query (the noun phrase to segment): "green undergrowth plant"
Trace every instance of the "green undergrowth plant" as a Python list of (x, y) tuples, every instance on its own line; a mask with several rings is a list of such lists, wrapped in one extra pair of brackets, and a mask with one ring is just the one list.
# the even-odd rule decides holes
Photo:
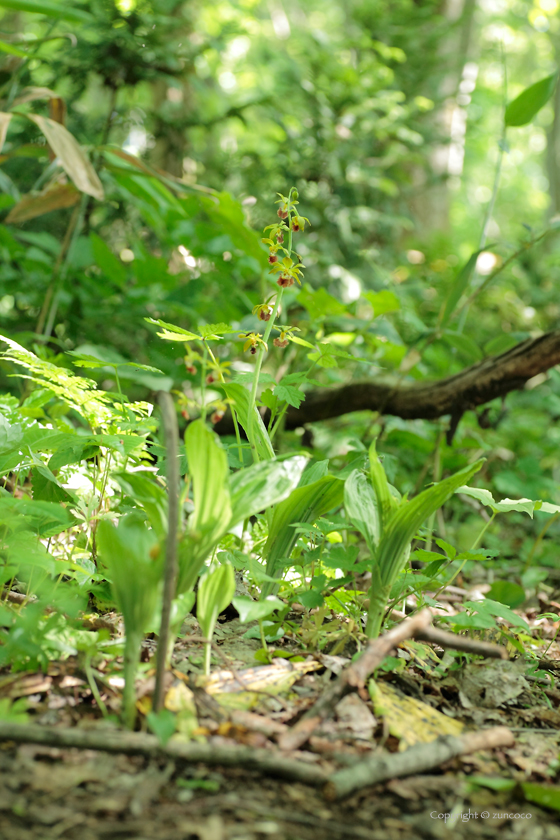
[(162, 572), (162, 558), (155, 533), (146, 529), (142, 515), (132, 513), (121, 518), (117, 527), (105, 520), (100, 522), (98, 532), (100, 554), (107, 568), (117, 606), (122, 614), (125, 627), (124, 678), (125, 682), (122, 717), (126, 727), (133, 728), (136, 716), (135, 678), (139, 660), (141, 643), (155, 616), (161, 596)]
[(369, 449), (369, 475), (367, 479), (359, 470), (353, 471), (345, 483), (344, 494), (345, 508), (350, 519), (363, 536), (371, 554), (371, 583), (368, 594), (369, 600), (366, 633), (371, 639), (379, 634), (392, 587), (410, 555), (411, 542), (421, 525), (451, 497), (453, 493), (474, 475), (483, 464), (480, 460), (427, 489), (411, 500), (400, 497), (390, 485), (376, 451), (374, 443)]

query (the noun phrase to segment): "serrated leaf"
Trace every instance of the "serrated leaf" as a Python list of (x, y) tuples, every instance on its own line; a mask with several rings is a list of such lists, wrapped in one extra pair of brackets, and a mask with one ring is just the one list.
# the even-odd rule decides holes
[(200, 336), (206, 340), (211, 339), (215, 340), (220, 339), (223, 335), (234, 332), (234, 329), (230, 325), (220, 322), (221, 323), (204, 325), (199, 327)]
[[(254, 379), (254, 371), (236, 371), (231, 381), (244, 385), (251, 384)], [(261, 372), (259, 376), (259, 383), (264, 384), (276, 384), (274, 377), (270, 374), (266, 372)]]
[(281, 383), (275, 387), (274, 392), (275, 395), (278, 399), (286, 402), (297, 409), (305, 399), (305, 394), (296, 387), (292, 385), (286, 385)]
[(521, 627), (529, 631), (529, 626), (525, 620), (516, 614), (506, 605), (490, 599), (486, 598), (484, 600), (475, 602), (469, 601), (465, 601), (463, 606), (473, 610), (482, 615), (486, 614), (500, 617), (504, 619), (514, 626)]
[(263, 390), (260, 396), (260, 403), (266, 407), (272, 412), (276, 412), (278, 404), (278, 400), (270, 388)]

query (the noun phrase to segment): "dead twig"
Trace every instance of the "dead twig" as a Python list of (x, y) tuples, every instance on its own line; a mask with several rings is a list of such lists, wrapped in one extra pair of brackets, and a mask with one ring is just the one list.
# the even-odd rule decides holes
[(388, 754), (381, 758), (377, 755), (357, 763), (352, 768), (345, 768), (332, 774), (324, 790), (325, 797), (331, 801), (343, 798), (362, 788), (397, 778), (417, 774), (440, 766), (452, 758), (481, 750), (513, 746), (515, 737), (507, 727), (495, 727), (490, 729), (469, 733), (463, 736), (441, 736), (431, 743), (418, 744), (400, 753)]
[(162, 745), (157, 737), (140, 733), (112, 731), (107, 729), (49, 728), (35, 724), (22, 724), (0, 721), (0, 742), (35, 743), (53, 747), (87, 749), (112, 753), (136, 754), (151, 757), (163, 756), (193, 764), (200, 763), (233, 767), (242, 767), (268, 775), (316, 786), (325, 784), (328, 779), (326, 772), (316, 765), (282, 756), (275, 750), (259, 749), (243, 746), (230, 746), (172, 740)]
[(458, 635), (430, 626), (416, 633), (415, 638), (422, 641), (426, 641), (438, 645), (443, 648), (449, 648), (473, 654), (491, 658), (497, 658), (508, 659), (508, 655), (505, 648), (497, 644), (482, 641), (465, 636)]
[(294, 728), (279, 738), (279, 744), (282, 749), (291, 751), (298, 748), (305, 743), (320, 723), (332, 714), (337, 703), (347, 694), (365, 685), (366, 680), (392, 650), (404, 641), (415, 636), (419, 632), (428, 627), (432, 619), (431, 612), (427, 609), (406, 620), (378, 638), (370, 641), (358, 659), (342, 672), (335, 681), (331, 683), (320, 698), (303, 716)]

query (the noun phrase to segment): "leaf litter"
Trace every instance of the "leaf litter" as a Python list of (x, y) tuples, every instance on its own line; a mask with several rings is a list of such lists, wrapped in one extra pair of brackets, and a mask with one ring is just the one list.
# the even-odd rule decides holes
[[(406, 663), (406, 669), (375, 670), (375, 679), (344, 694), (297, 749), (278, 750), (278, 742), (293, 733), (295, 724), (352, 668), (350, 657), (310, 652), (306, 659), (288, 638), (277, 647), (284, 657), (265, 665), (254, 664), (258, 641), (242, 638), (248, 628), (236, 620), (219, 623), (216, 637), (222, 671), (214, 671), (205, 688), (200, 665), (204, 654), (195, 620), (189, 615), (174, 653), (165, 704), (181, 721), (172, 740), (187, 737), (212, 749), (243, 747), (300, 763), (334, 779), (363, 765), (394, 761), (399, 754), (408, 765), (403, 774), (356, 790), (340, 800), (324, 797), (324, 786), (274, 778), (273, 771), (188, 760), (165, 754), (165, 746), (145, 755), (118, 754), (1, 740), (0, 751), (0, 836), (16, 840), (48, 840), (59, 837), (132, 837), (140, 839), (187, 837), (191, 840), (242, 840), (353, 837), (405, 840), (412, 836), (447, 837), (450, 826), (457, 837), (491, 837), (498, 828), (504, 837), (535, 836), (559, 839), (557, 789), (552, 782), (560, 751), (560, 715), (539, 684), (526, 679), (521, 660), (483, 659), (439, 675), (435, 668), (449, 654), (420, 641), (404, 640), (396, 652)], [(56, 731), (116, 732), (110, 718), (103, 723), (89, 682), (78, 661), (72, 657), (50, 664), (46, 673), (18, 673), (0, 677), (0, 698), (15, 703), (24, 697), (33, 722)], [(508, 725), (515, 736), (510, 745), (455, 756), (425, 772), (408, 774), (414, 762), (413, 745), (422, 750), (441, 743), (441, 733), (485, 735), (496, 724)], [(99, 674), (99, 692), (109, 714), (118, 709), (120, 688), (107, 675)], [(148, 729), (150, 670), (137, 685), (143, 732)], [(224, 695), (251, 695), (250, 711), (245, 703), (223, 705)], [(560, 659), (556, 642), (547, 651), (551, 670)], [(518, 834), (522, 813), (527, 834)]]

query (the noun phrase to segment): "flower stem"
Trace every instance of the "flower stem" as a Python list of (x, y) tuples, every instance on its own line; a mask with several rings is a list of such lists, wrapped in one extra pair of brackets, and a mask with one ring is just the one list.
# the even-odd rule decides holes
[[(252, 432), (253, 424), (253, 418), (260, 375), (265, 351), (265, 347), (261, 345), (259, 349), (253, 376), (253, 380), (251, 394), (249, 404), (247, 436), (249, 440), (254, 461), (258, 463), (259, 459), (258, 452), (254, 441)], [(271, 316), (267, 324), (263, 338), (264, 344), (267, 346), (271, 331), (277, 316), (283, 294), (283, 287), (279, 289)]]
[(207, 366), (208, 348), (205, 341), (203, 341), (203, 356), (201, 366), (201, 417), (204, 423), (205, 422), (207, 413), (206, 404), (206, 376)]

